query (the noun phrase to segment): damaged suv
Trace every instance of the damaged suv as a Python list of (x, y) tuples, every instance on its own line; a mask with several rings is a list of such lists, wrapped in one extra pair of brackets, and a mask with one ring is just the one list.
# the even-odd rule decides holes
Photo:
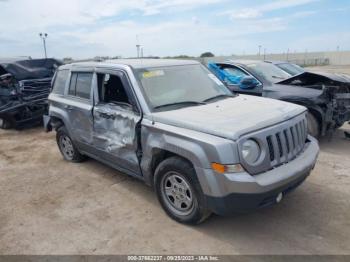
[(43, 115), (47, 113), (48, 104), (47, 103), (47, 98), (50, 92), (52, 78), (56, 69), (63, 64), (59, 61), (54, 59), (28, 59), (24, 60), (12, 59), (0, 59), (0, 128), (6, 129), (13, 128), (21, 128), (25, 126), (33, 126), (41, 123)]
[(234, 95), (212, 74), (203, 66), (196, 61), (137, 59), (133, 60), (117, 60), (100, 63), (79, 63), (61, 66), (54, 79), (52, 92), (49, 97), (49, 115), (44, 117), (44, 124), (47, 131), (55, 129), (58, 146), (64, 158), (69, 161), (80, 162), (87, 156), (98, 160), (114, 168), (143, 181), (154, 188), (162, 206), (169, 216), (179, 222), (195, 224), (201, 222), (213, 212), (223, 215), (236, 211), (246, 211), (271, 205), (281, 201), (284, 196), (302, 183), (310, 173), (315, 164), (319, 150), (317, 141), (307, 134), (306, 107), (275, 100), (243, 95)]
[(300, 68), (294, 67), (293, 75), (287, 72), (287, 64), (290, 72), (292, 65), (287, 63), (281, 63), (280, 67), (270, 62), (247, 60), (232, 60), (221, 63), (209, 63), (208, 67), (219, 79), (225, 82), (231, 91), (239, 93), (266, 97), (286, 101), (305, 106), (309, 109), (308, 120), (308, 130), (311, 135), (315, 137), (324, 136), (343, 125), (346, 121), (350, 120), (350, 77), (345, 75), (339, 75), (322, 73), (302, 72)]

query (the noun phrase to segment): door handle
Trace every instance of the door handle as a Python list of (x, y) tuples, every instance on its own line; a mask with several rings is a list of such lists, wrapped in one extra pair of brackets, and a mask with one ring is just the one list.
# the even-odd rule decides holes
[(64, 108), (68, 110), (70, 110), (75, 109), (73, 107), (69, 105), (65, 105)]
[(103, 112), (99, 113), (100, 117), (108, 119), (110, 119), (114, 120), (116, 117), (116, 115), (111, 113), (101, 113)]

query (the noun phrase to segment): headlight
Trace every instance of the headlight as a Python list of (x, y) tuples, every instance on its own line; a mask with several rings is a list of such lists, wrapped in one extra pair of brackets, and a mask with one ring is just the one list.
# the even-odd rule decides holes
[(245, 141), (242, 146), (242, 155), (244, 160), (249, 164), (253, 164), (259, 159), (261, 152), (261, 150), (259, 144), (255, 141), (251, 139), (250, 139), (246, 141)]

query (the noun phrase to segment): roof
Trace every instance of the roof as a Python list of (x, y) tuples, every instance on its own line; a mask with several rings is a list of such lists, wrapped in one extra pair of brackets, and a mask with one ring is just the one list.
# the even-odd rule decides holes
[(264, 61), (258, 60), (247, 60), (234, 59), (225, 61), (227, 63), (232, 63), (245, 65), (254, 64), (261, 63), (265, 63)]
[(277, 64), (275, 65), (280, 64), (291, 63), (287, 61), (273, 60), (265, 60), (265, 62), (273, 64)]
[(136, 69), (145, 68), (156, 67), (171, 66), (188, 65), (199, 64), (199, 62), (192, 60), (187, 60), (167, 59), (117, 59), (113, 60), (109, 60), (102, 62), (81, 62), (69, 64), (64, 66), (64, 68), (68, 68), (76, 66), (97, 67), (95, 66), (109, 67), (115, 65), (120, 65), (129, 66)]

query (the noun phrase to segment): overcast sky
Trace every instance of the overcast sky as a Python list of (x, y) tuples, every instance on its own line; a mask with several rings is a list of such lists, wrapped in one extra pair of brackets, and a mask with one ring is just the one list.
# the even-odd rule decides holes
[(293, 52), (336, 50), (338, 45), (343, 50), (350, 50), (350, 0), (344, 0), (200, 0), (51, 0), (0, 0), (0, 57), (27, 55), (40, 58), (43, 54), (42, 47), (38, 33), (45, 32), (49, 34), (47, 42), (49, 56), (60, 58), (66, 57), (81, 58), (99, 56), (120, 56), (127, 57), (136, 55), (136, 34), (143, 46), (145, 55), (168, 56), (183, 54), (197, 56), (206, 51), (210, 51), (217, 55), (246, 54), (257, 53), (259, 44), (269, 52), (285, 52), (288, 48)]

